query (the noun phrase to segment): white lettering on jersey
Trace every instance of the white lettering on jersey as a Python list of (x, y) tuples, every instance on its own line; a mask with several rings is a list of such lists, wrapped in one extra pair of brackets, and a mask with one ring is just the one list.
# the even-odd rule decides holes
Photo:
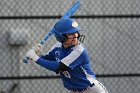
[(63, 73), (65, 77), (70, 78), (71, 78), (71, 77), (68, 71), (64, 71), (61, 73)]
[(60, 51), (55, 51), (55, 55), (56, 57), (55, 58), (57, 62), (60, 62), (60, 59), (58, 58), (60, 55)]

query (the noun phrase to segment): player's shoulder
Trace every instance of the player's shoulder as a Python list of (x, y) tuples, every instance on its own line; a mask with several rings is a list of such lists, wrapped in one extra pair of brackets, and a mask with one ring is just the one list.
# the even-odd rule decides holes
[(62, 47), (62, 43), (58, 42), (57, 42), (52, 46), (55, 47)]
[(85, 49), (81, 43), (77, 44), (74, 48), (73, 46), (73, 51), (81, 52), (82, 53)]
[(62, 47), (62, 43), (58, 42), (56, 42), (51, 48), (49, 52), (57, 48), (58, 48)]

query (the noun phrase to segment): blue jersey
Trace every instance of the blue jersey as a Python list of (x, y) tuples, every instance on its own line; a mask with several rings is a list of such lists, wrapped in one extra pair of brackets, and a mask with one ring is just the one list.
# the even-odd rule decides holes
[(81, 45), (83, 44), (77, 44), (76, 46), (72, 46), (67, 48), (62, 47), (62, 44), (58, 42), (58, 43), (54, 45), (56, 46), (53, 46), (51, 50), (44, 56), (41, 57), (44, 58), (44, 59), (54, 61), (61, 62), (70, 68), (66, 71), (62, 71), (60, 72), (60, 76), (63, 82), (65, 88), (69, 89), (67, 90), (77, 89), (81, 89), (85, 88), (90, 85), (92, 84), (95, 79), (95, 75), (90, 66), (88, 55), (85, 48)]

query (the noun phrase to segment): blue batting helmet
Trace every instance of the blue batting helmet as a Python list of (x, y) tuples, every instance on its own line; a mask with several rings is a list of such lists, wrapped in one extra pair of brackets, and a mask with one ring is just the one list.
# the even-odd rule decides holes
[(58, 41), (62, 43), (66, 41), (67, 39), (68, 38), (64, 35), (67, 34), (68, 34), (80, 31), (81, 30), (79, 26), (78, 27), (78, 23), (74, 20), (69, 18), (63, 18), (65, 19), (61, 19), (55, 24), (54, 28), (56, 31), (55, 32), (55, 36), (57, 40)]

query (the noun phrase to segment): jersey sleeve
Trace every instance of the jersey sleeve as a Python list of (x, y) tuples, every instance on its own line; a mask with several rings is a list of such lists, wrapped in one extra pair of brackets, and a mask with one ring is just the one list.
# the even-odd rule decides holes
[(89, 59), (88, 58), (87, 54), (84, 48), (82, 47), (84, 46), (78, 45), (80, 46), (76, 46), (72, 52), (67, 56), (61, 60), (61, 62), (70, 68), (73, 69), (77, 66), (83, 63), (84, 61), (85, 63), (85, 59)]
[(42, 58), (39, 58), (36, 63), (45, 68), (51, 71), (57, 72), (57, 71), (59, 68), (60, 64), (58, 62), (54, 61), (46, 60)]
[(51, 50), (50, 52), (46, 54), (41, 56), (41, 58), (45, 59), (46, 60), (55, 60), (53, 54)]

